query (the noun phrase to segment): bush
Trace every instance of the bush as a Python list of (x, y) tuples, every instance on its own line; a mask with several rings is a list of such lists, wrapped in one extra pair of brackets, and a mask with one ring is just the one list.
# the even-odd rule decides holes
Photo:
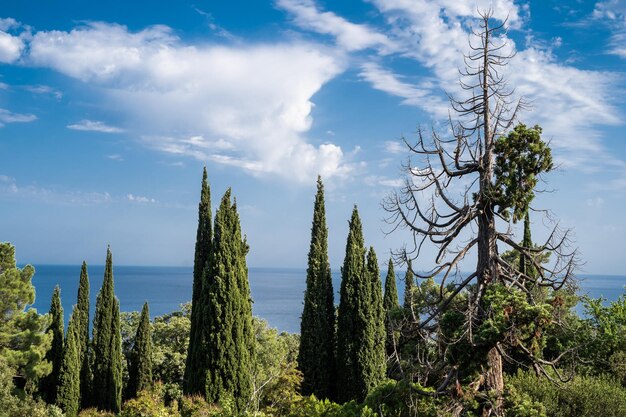
[(115, 414), (111, 412), (98, 410), (95, 408), (90, 408), (82, 410), (79, 414), (78, 417), (115, 417)]
[(217, 417), (223, 415), (223, 410), (217, 405), (207, 403), (203, 397), (199, 396), (187, 396), (180, 399), (180, 413), (181, 417)]
[(130, 400), (124, 403), (120, 417), (170, 417), (179, 416), (178, 410), (175, 408), (167, 407), (158, 392), (152, 391), (141, 391), (136, 398)]
[(552, 417), (588, 417), (601, 415), (605, 417), (621, 417), (626, 416), (626, 390), (616, 381), (605, 376), (596, 377), (592, 376), (576, 376), (569, 382), (560, 387), (545, 378), (539, 378), (528, 372), (519, 372), (514, 376), (508, 378), (508, 384), (517, 392), (528, 396), (529, 400), (541, 403), (545, 408), (545, 414)]

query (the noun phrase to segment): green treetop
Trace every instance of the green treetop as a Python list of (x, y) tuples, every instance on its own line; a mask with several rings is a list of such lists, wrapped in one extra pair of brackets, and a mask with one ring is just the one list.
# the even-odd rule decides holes
[(92, 377), (89, 356), (89, 327), (90, 289), (87, 265), (83, 260), (81, 269), (77, 299), (76, 311), (77, 317), (78, 345), (79, 357), (81, 364), (80, 378), (81, 394), (81, 404), (86, 407), (89, 402), (89, 396)]
[(57, 284), (53, 292), (49, 314), (51, 322), (46, 331), (52, 333), (52, 344), (50, 349), (46, 354), (45, 359), (51, 363), (52, 367), (51, 373), (41, 380), (40, 386), (40, 390), (44, 399), (51, 404), (56, 402), (57, 388), (63, 355), (64, 335), (63, 310), (60, 295), (60, 289)]
[(388, 264), (388, 269), (385, 281), (383, 304), (383, 306), (386, 311), (390, 311), (393, 309), (398, 307), (398, 294), (397, 289), (394, 269), (392, 260), (390, 257)]
[(302, 392), (306, 395), (315, 394), (319, 399), (332, 398), (335, 378), (335, 311), (331, 272), (328, 257), (328, 231), (326, 226), (324, 196), (324, 190), (321, 178), (318, 176), (316, 198), (315, 198), (310, 248), (308, 256), (307, 285), (304, 297), (304, 304), (301, 322), (301, 331), (298, 364), (303, 375)]
[(63, 352), (62, 363), (59, 376), (59, 382), (58, 393), (56, 403), (63, 411), (67, 417), (76, 417), (80, 409), (80, 379), (81, 363), (80, 359), (81, 317), (81, 313), (76, 306), (72, 313), (68, 326), (67, 336)]
[(130, 398), (136, 397), (138, 392), (152, 386), (152, 353), (151, 338), (150, 321), (148, 303), (146, 302), (143, 306), (140, 319), (135, 338), (130, 359), (129, 372), (128, 393)]
[(366, 342), (363, 346), (361, 356), (364, 360), (364, 368), (363, 373), (367, 381), (368, 388), (368, 392), (377, 386), (384, 378), (386, 371), (386, 352), (385, 348), (386, 336), (385, 320), (386, 316), (383, 301), (382, 284), (380, 278), (380, 271), (376, 254), (373, 247), (370, 247), (367, 256), (367, 278), (369, 279), (371, 288), (370, 297), (370, 302), (364, 306), (367, 311), (369, 318), (366, 329), (367, 333), (364, 338)]
[(206, 397), (208, 402), (231, 401), (236, 410), (242, 411), (250, 400), (252, 392), (251, 370), (254, 357), (253, 347), (254, 341), (251, 301), (245, 257), (248, 250), (247, 242), (242, 237), (239, 218), (236, 207), (230, 200), (231, 191), (229, 188), (224, 195), (216, 213), (212, 256), (209, 273), (212, 281), (205, 281), (208, 285), (208, 308), (204, 319), (207, 337), (207, 368)]
[(403, 306), (407, 313), (415, 320), (415, 315), (413, 297), (414, 277), (412, 269), (412, 264), (410, 259), (407, 264), (407, 270), (405, 275), (405, 279), (404, 300)]
[(210, 189), (207, 178), (206, 166), (203, 171), (200, 200), (198, 210), (198, 224), (195, 251), (193, 277), (191, 323), (190, 340), (185, 367), (183, 390), (188, 394), (194, 394), (203, 393), (205, 389), (206, 371), (206, 347), (204, 331), (205, 327), (203, 320), (206, 313), (206, 292), (207, 286), (204, 281), (210, 279), (206, 272), (211, 257), (212, 245), (212, 237), (211, 204)]

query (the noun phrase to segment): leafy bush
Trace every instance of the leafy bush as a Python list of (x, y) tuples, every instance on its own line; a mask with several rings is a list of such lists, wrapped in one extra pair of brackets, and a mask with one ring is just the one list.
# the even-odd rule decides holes
[(115, 414), (111, 412), (98, 410), (95, 408), (90, 408), (82, 410), (79, 414), (78, 417), (115, 417)]
[(203, 397), (199, 396), (187, 396), (181, 398), (180, 405), (180, 413), (181, 417), (215, 417), (222, 416), (223, 412), (219, 406), (207, 403)]
[[(514, 376), (508, 378), (508, 382), (517, 392), (527, 395), (529, 400), (543, 404), (545, 408), (545, 414), (552, 417), (588, 417), (601, 415), (605, 417), (621, 417), (626, 416), (626, 390), (616, 381), (606, 376), (576, 376), (569, 382), (560, 387), (545, 378), (539, 378), (528, 372), (519, 372)], [(521, 415), (534, 415), (532, 414), (518, 414)]]
[(178, 411), (174, 408), (168, 407), (164, 404), (162, 399), (158, 392), (152, 391), (141, 391), (136, 398), (130, 400), (124, 403), (120, 417), (170, 417), (179, 416)]

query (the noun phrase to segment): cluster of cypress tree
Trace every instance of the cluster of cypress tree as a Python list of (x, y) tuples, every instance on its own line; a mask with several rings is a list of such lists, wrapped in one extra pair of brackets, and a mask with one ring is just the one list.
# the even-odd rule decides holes
[(194, 266), (194, 275), (190, 342), (184, 380), (185, 393), (203, 393), (209, 403), (231, 401), (236, 410), (243, 410), (251, 397), (252, 389), (251, 372), (254, 355), (254, 337), (252, 325), (252, 310), (247, 267), (245, 258), (248, 251), (248, 244), (242, 235), (236, 203), (231, 203), (231, 189), (226, 190), (215, 216), (215, 227), (212, 231), (210, 193), (205, 167), (203, 175)]
[(330, 265), (328, 258), (328, 231), (326, 226), (324, 196), (324, 190), (321, 177), (318, 177), (311, 236), (303, 311), (302, 315), (298, 364), (303, 376), (301, 389), (304, 395), (314, 394), (318, 398), (334, 398), (335, 366), (335, 313), (334, 298)]
[(52, 332), (52, 343), (50, 348), (46, 354), (45, 359), (51, 363), (52, 367), (51, 373), (42, 379), (40, 383), (40, 391), (44, 400), (51, 404), (56, 402), (57, 394), (57, 390), (63, 357), (64, 341), (63, 309), (60, 297), (60, 289), (57, 284), (53, 292), (49, 314), (51, 321), (46, 332)]
[(149, 310), (147, 301), (143, 306), (138, 327), (136, 333), (129, 363), (128, 398), (136, 397), (139, 391), (149, 388), (152, 384), (152, 357), (151, 336)]

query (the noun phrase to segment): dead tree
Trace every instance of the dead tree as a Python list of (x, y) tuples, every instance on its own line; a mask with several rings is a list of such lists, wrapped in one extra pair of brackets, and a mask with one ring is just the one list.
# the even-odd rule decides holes
[[(519, 111), (525, 107), (523, 100), (516, 100), (503, 75), (506, 66), (512, 56), (502, 36), (506, 22), (492, 27), (492, 11), (480, 13), (481, 20), (480, 31), (473, 32), (460, 83), (466, 98), (450, 98), (449, 136), (445, 136), (433, 128), (428, 133), (418, 128), (416, 144), (405, 141), (413, 157), (418, 157), (420, 161), (409, 160), (404, 167), (405, 185), (382, 202), (393, 230), (407, 228), (412, 234), (412, 243), (396, 253), (398, 262), (417, 260), (425, 244), (435, 245), (435, 267), (426, 273), (413, 270), (417, 279), (437, 278), (440, 283), (439, 297), (429, 315), (418, 319), (417, 327), (434, 338), (441, 338), (441, 333), (436, 330), (440, 318), (462, 293), (467, 296), (464, 337), (472, 347), (475, 330), (487, 319), (490, 307), (484, 300), (486, 291), (496, 283), (511, 289), (528, 292), (527, 282), (556, 289), (564, 285), (573, 274), (576, 264), (576, 251), (569, 251), (569, 232), (561, 232), (557, 225), (543, 245), (526, 247), (514, 241), (512, 226), (528, 209), (537, 181), (532, 179), (546, 170), (546, 165), (535, 167), (537, 172), (527, 172), (516, 166), (518, 178), (513, 184), (499, 181), (495, 164), (498, 141), (511, 131)], [(477, 393), (489, 391), (498, 394), (503, 392), (502, 349), (497, 342), (488, 350), (479, 379), (471, 385)], [(532, 276), (503, 260), (498, 251), (498, 245), (515, 249), (531, 263), (536, 273)], [(442, 375), (443, 382), (437, 392), (451, 392), (461, 370), (450, 367)], [(469, 275), (461, 276), (459, 269), (462, 262), (472, 252), (476, 253), (476, 269)], [(549, 265), (539, 263), (537, 254), (552, 251), (554, 261)], [(535, 357), (535, 362), (541, 367), (554, 365)], [(424, 267), (421, 259), (412, 263)], [(540, 155), (521, 155), (537, 159)], [(493, 404), (493, 409), (497, 411), (499, 404)]]

